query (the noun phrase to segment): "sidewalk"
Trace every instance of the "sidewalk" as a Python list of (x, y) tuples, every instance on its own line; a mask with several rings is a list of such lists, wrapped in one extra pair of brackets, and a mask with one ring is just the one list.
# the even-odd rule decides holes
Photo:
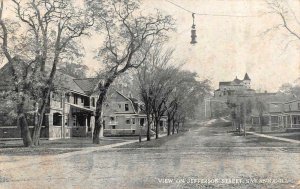
[[(92, 144), (91, 138), (81, 138), (65, 139), (49, 141), (42, 141), (42, 145), (30, 148), (23, 147), (21, 140), (13, 141), (5, 141), (5, 143), (0, 144), (0, 155), (11, 156), (18, 156), (22, 157), (29, 156), (27, 157), (34, 156), (47, 156), (49, 155), (66, 156), (78, 154), (83, 154), (95, 151), (106, 150), (111, 148), (133, 143), (138, 143), (139, 141), (137, 137), (136, 139), (130, 138), (107, 138), (105, 137), (100, 139), (100, 144)], [(159, 137), (163, 137), (167, 134), (160, 134)], [(146, 141), (145, 136), (141, 141)], [(151, 139), (155, 139), (154, 135)]]
[(297, 144), (300, 144), (300, 141), (299, 140), (295, 140), (281, 137), (276, 136), (272, 136), (264, 134), (260, 134), (255, 132), (248, 132), (246, 133), (261, 137), (272, 139), (283, 141)]
[[(128, 141), (112, 144), (96, 147), (91, 147), (85, 148), (79, 151), (70, 152), (62, 154), (58, 154), (60, 155), (58, 156), (67, 157), (74, 155), (84, 154), (96, 151), (108, 150), (109, 149), (121, 146), (134, 143), (138, 143), (140, 141), (138, 140), (131, 140), (133, 141)], [(159, 134), (159, 138), (167, 136), (167, 134)], [(142, 138), (142, 141), (146, 141), (147, 138), (145, 137), (146, 138)], [(152, 140), (155, 139), (155, 136), (152, 136), (151, 138)]]

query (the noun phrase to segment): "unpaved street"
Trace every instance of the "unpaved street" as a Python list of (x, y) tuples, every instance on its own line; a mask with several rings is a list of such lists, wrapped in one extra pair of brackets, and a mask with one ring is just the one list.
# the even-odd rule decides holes
[(1, 155), (0, 188), (264, 188), (300, 188), (300, 149), (298, 144), (270, 140), (250, 135), (246, 137), (233, 135), (227, 132), (231, 128), (213, 124), (195, 128), (178, 137), (167, 142), (159, 147), (151, 148), (133, 148), (121, 147), (109, 148), (81, 153), (77, 152), (70, 154), (26, 157)]

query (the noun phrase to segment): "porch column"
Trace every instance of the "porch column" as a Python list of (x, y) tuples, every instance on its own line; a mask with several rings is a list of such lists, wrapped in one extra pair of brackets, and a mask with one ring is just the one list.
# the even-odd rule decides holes
[(291, 114), (290, 116), (290, 124), (291, 124), (290, 128), (292, 128), (293, 122), (293, 118), (292, 120), (293, 116)]
[(86, 115), (85, 120), (85, 134), (87, 137), (88, 129), (88, 120)]
[(269, 119), (269, 124), (271, 128), (272, 125), (272, 116), (270, 114)]
[(92, 133), (92, 138), (93, 136), (93, 134), (95, 122), (95, 116), (91, 116), (90, 121), (90, 125)]
[(60, 138), (66, 138), (65, 125), (65, 93), (63, 93), (61, 97), (62, 111), (62, 137)]

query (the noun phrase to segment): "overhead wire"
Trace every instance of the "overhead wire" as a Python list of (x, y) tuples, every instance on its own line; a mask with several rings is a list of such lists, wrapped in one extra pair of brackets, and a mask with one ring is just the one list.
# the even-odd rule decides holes
[(249, 15), (238, 15), (222, 14), (217, 14), (201, 13), (194, 12), (190, 10), (189, 10), (184, 7), (173, 2), (169, 0), (165, 0), (168, 2), (179, 8), (184, 10), (188, 12), (196, 15), (205, 16), (209, 16), (224, 17), (255, 17), (257, 16)]

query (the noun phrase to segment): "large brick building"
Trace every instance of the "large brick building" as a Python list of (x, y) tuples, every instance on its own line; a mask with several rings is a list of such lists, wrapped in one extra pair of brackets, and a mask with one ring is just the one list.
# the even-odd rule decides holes
[(251, 80), (248, 74), (246, 73), (244, 77), (245, 78), (241, 80), (236, 77), (234, 80), (223, 82), (225, 81), (219, 82), (219, 88), (216, 90), (215, 91), (214, 96), (217, 97), (230, 96), (242, 94), (251, 94), (255, 93), (255, 90), (251, 89)]

